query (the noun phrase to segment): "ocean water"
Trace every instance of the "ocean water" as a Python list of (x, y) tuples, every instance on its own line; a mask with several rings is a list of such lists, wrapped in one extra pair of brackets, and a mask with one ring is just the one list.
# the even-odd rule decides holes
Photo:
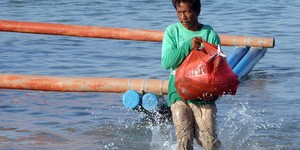
[[(209, 24), (220, 34), (275, 37), (277, 46), (268, 50), (264, 57), (241, 83), (236, 96), (225, 96), (217, 101), (218, 112), (217, 116), (218, 132), (224, 150), (295, 150), (300, 149), (300, 115), (299, 111), (300, 103), (299, 92), (300, 80), (299, 51), (300, 31), (299, 26), (300, 2), (296, 0), (234, 0), (230, 1), (202, 0), (202, 9), (199, 21), (205, 24)], [(0, 149), (14, 150), (25, 149), (76, 149), (80, 150), (93, 149), (163, 150), (176, 149), (176, 139), (172, 123), (161, 120), (149, 120), (144, 114), (123, 108), (121, 100), (123, 93), (69, 93), (0, 89)], [(99, 39), (44, 35), (0, 32), (0, 73), (61, 76), (70, 77), (100, 77), (168, 79), (169, 71), (163, 70), (160, 64), (161, 43)], [(7, 20), (31, 21), (70, 24), (147, 29), (163, 30), (170, 24), (178, 22), (171, 1), (149, 0), (128, 0), (120, 1), (98, 0), (50, 0), (1, 0), (0, 5), (0, 20)], [(222, 47), (225, 53), (230, 54), (234, 47)], [(195, 149), (200, 149), (196, 144)]]

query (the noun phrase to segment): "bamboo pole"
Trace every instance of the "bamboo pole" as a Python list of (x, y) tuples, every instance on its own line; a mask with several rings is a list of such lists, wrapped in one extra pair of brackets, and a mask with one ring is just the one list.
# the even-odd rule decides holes
[(0, 20), (0, 31), (19, 32), (23, 33), (46, 34), (54, 35), (75, 36), (79, 37), (100, 38), (116, 39), (127, 40), (147, 41), (160, 42), (162, 39), (163, 35), (161, 31), (149, 30), (128, 29), (126, 28), (114, 28), (90, 26), (69, 25), (61, 24), (46, 23), (30, 22), (11, 21), (7, 20)]
[[(27, 22), (4, 20), (0, 20), (0, 31), (25, 33), (40, 34), (60, 35), (69, 36), (85, 37), (94, 38), (103, 38), (125, 40), (150, 41), (153, 42), (161, 42), (163, 38), (163, 31), (153, 30), (132, 29), (126, 28), (114, 28), (94, 26), (87, 26), (71, 25), (61, 24), (47, 23), (31, 22)], [(273, 48), (275, 45), (275, 39), (268, 37), (243, 36), (228, 35), (224, 35), (220, 34), (221, 42), (223, 46), (245, 46), (254, 47)]]
[(150, 92), (162, 95), (167, 94), (168, 88), (168, 80), (146, 79), (142, 79), (120, 78), (96, 78), (62, 77), (40, 76), (27, 75), (7, 74), (0, 74), (0, 88), (9, 89), (37, 90), (42, 91), (47, 91), (70, 92), (102, 92), (121, 93), (125, 92), (130, 89), (145, 93)]

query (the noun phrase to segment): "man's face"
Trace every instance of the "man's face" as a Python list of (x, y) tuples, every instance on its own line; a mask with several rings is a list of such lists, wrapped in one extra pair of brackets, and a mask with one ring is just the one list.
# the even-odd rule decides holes
[(178, 18), (181, 23), (185, 28), (190, 29), (194, 26), (198, 24), (198, 16), (199, 14), (193, 10), (192, 10), (190, 6), (192, 4), (188, 3), (180, 2), (182, 3), (177, 4), (176, 6), (176, 10)]

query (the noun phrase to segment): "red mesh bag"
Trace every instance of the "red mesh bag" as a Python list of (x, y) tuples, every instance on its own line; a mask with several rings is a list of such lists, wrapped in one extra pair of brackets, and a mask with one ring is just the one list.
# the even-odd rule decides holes
[(203, 99), (203, 94), (207, 94), (215, 96), (220, 96), (224, 94), (228, 94), (235, 95), (238, 87), (239, 81), (238, 77), (234, 74), (231, 68), (227, 62), (225, 55), (214, 45), (206, 42), (202, 40), (203, 48), (202, 50), (192, 50), (191, 52), (183, 62), (176, 72), (175, 82), (175, 86), (178, 93), (184, 100)]

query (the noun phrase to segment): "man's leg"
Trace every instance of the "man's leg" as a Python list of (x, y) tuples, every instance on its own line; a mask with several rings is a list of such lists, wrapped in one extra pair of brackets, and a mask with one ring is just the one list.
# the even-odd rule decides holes
[(219, 145), (220, 147), (220, 142), (217, 138), (216, 129), (216, 117), (217, 109), (215, 105), (201, 105), (189, 104), (191, 108), (193, 111), (196, 122), (195, 127), (195, 136), (198, 143), (200, 145), (206, 150), (211, 150), (218, 149)]
[(178, 101), (171, 105), (172, 116), (175, 128), (177, 138), (177, 142), (178, 150), (193, 150), (194, 130), (194, 128), (195, 122), (193, 113), (191, 109), (187, 104), (182, 101)]

